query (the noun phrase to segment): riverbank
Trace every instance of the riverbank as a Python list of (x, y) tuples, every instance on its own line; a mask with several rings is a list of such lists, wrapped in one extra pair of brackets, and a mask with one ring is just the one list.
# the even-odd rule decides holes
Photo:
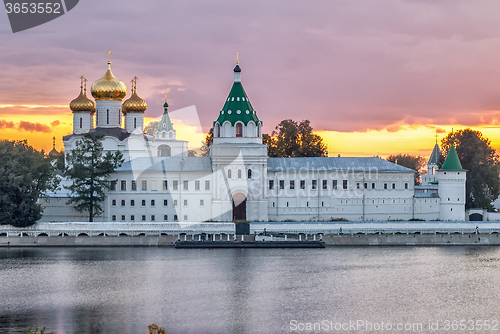
[[(326, 235), (322, 237), (327, 247), (344, 246), (442, 246), (465, 245), (481, 245), (500, 246), (500, 234), (441, 234), (387, 235), (382, 234), (378, 235)], [(22, 236), (24, 237), (17, 236), (13, 237), (0, 237), (0, 247), (174, 247), (175, 242), (178, 240), (177, 236), (106, 236), (84, 237), (61, 236), (49, 237), (42, 236), (36, 237)], [(253, 236), (245, 236), (245, 240), (252, 243), (254, 240)], [(275, 241), (272, 243), (279, 243), (279, 241)]]

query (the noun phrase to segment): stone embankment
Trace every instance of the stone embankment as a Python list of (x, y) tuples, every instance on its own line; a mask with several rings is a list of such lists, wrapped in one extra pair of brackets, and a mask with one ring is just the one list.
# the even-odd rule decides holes
[[(500, 234), (422, 234), (366, 235), (361, 235), (326, 235), (322, 237), (327, 247), (344, 246), (439, 246), (462, 245), (487, 245), (496, 246), (500, 245)], [(51, 237), (41, 236), (37, 237), (23, 236), (14, 236), (12, 237), (0, 237), (0, 247), (123, 247), (138, 246), (149, 247), (174, 246), (177, 236), (96, 236), (92, 237), (56, 236)], [(253, 236), (247, 236), (244, 241), (254, 241)], [(279, 241), (274, 241), (274, 243), (279, 243)]]

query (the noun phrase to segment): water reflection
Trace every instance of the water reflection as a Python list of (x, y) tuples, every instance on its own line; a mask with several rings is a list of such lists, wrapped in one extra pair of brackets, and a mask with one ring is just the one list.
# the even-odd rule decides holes
[(26, 333), (28, 327), (38, 325), (58, 334), (87, 333), (148, 333), (148, 325), (155, 323), (165, 327), (168, 333), (267, 333), (290, 332), (290, 321), (317, 322), (324, 320), (335, 322), (363, 320), (375, 322), (421, 322), (427, 326), (429, 320), (498, 319), (500, 289), (497, 282), (499, 273), (500, 249), (496, 247), (452, 247), (359, 247), (316, 249), (259, 249), (177, 250), (169, 248), (90, 248), (0, 249), (0, 333)]

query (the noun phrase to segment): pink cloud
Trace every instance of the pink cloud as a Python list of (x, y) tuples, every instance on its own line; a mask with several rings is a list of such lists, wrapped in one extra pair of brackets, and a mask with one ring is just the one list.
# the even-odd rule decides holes
[(33, 123), (25, 121), (21, 121), (19, 125), (19, 129), (22, 130), (32, 132), (39, 132), (50, 133), (51, 131), (50, 127), (46, 125), (39, 123)]
[(8, 122), (2, 119), (1, 121), (0, 119), (0, 129), (5, 128), (14, 128), (14, 124), (11, 120), (11, 122)]

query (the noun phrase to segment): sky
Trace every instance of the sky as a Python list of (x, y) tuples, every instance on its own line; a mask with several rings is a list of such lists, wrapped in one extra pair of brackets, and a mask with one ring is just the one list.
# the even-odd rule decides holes
[[(106, 72), (107, 51), (111, 49), (112, 72), (130, 88), (129, 81), (137, 75), (137, 93), (149, 103), (145, 116), (148, 121), (161, 116), (165, 90), (169, 91), (168, 100), (179, 139), (189, 140), (192, 148), (197, 148), (221, 110), (232, 84), (237, 51), (242, 69), (242, 81), (251, 102), (268, 133), (283, 119), (309, 119), (316, 132), (325, 139), (330, 156), (386, 156), (390, 154), (405, 153), (428, 156), (434, 144), (452, 130), (471, 127), (482, 132), (497, 150), (500, 146), (500, 1), (421, 0), (409, 1), (383, 0), (351, 1), (331, 0), (297, 1), (171, 0), (167, 1), (85, 0), (63, 16), (45, 24), (22, 32), (12, 33), (6, 12), (0, 9), (0, 139), (18, 140), (25, 139), (37, 149), (52, 149), (52, 137), (56, 136), (56, 149), (62, 149), (62, 136), (72, 132), (72, 113), (67, 105), (79, 95), (80, 75), (86, 77), (91, 84)], [(191, 121), (182, 116), (182, 109), (196, 107), (199, 119)]]

